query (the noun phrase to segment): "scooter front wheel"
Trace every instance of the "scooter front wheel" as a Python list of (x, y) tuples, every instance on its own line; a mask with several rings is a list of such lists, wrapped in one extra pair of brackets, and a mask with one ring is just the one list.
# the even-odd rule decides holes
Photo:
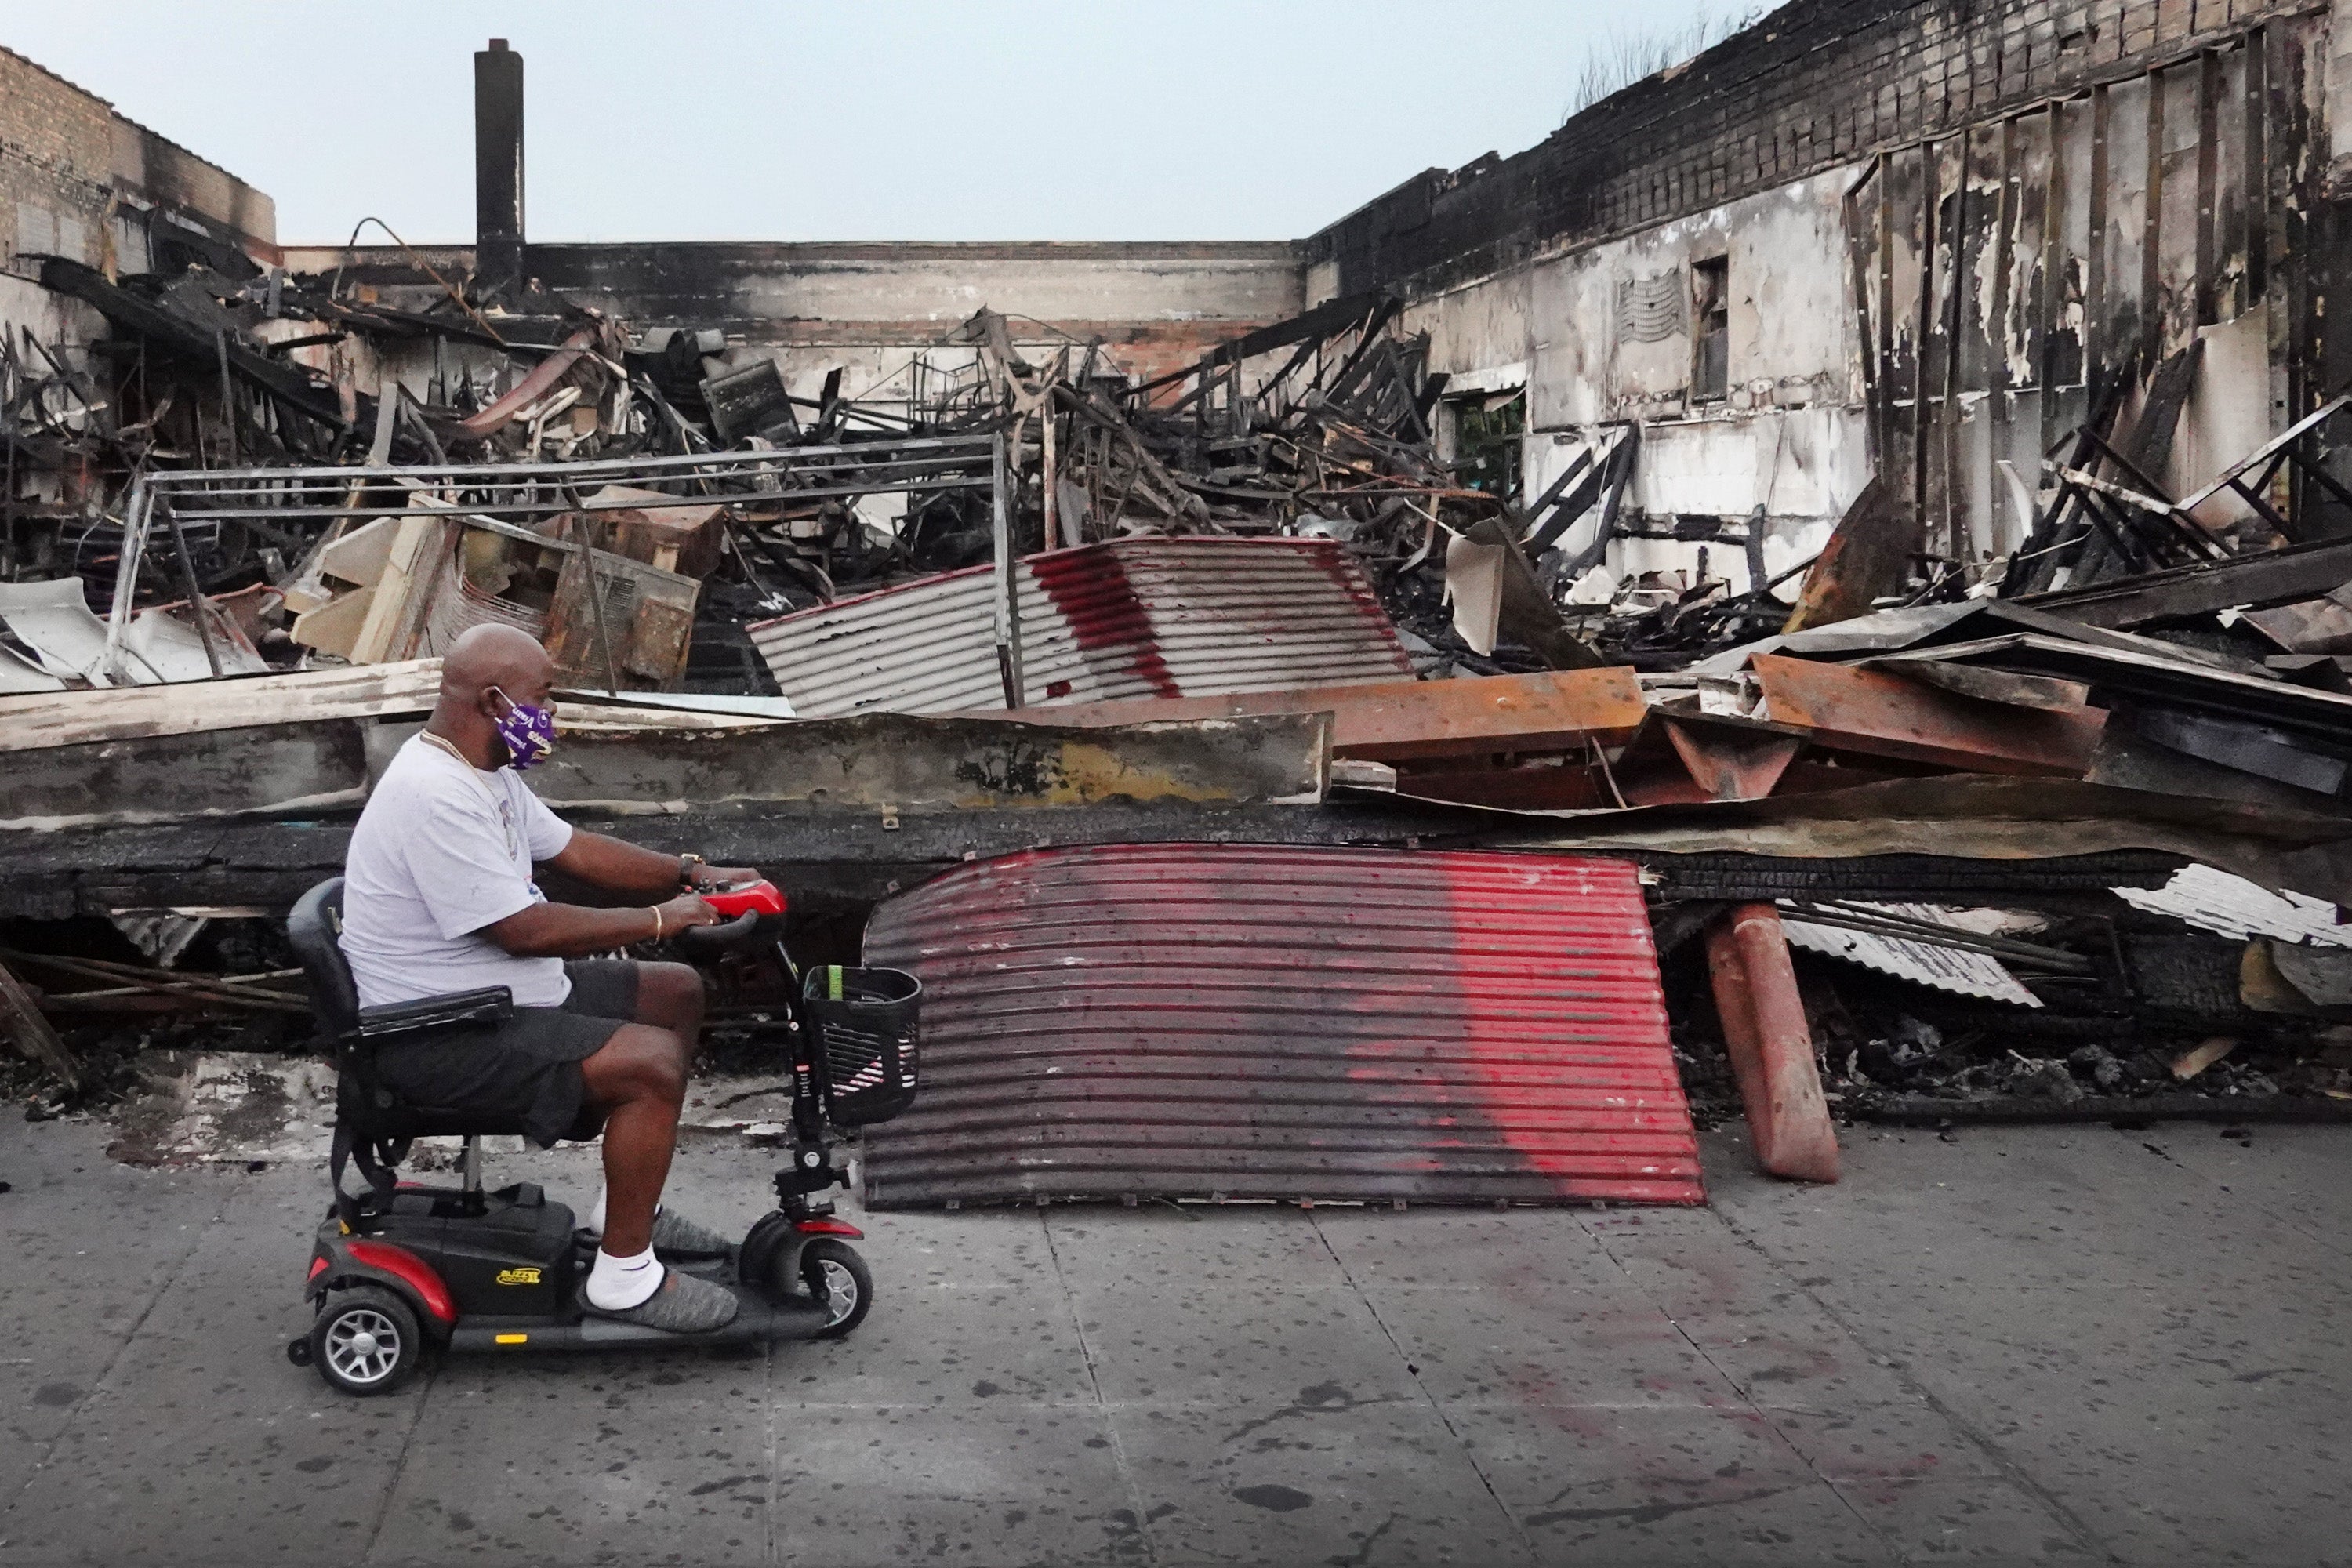
[(870, 1310), (873, 1291), (872, 1274), (856, 1249), (838, 1239), (824, 1237), (810, 1241), (801, 1251), (800, 1271), (812, 1298), (827, 1310), (827, 1325), (817, 1332), (817, 1338), (842, 1338), (856, 1329)]
[(310, 1335), (310, 1362), (328, 1384), (352, 1394), (370, 1395), (394, 1391), (406, 1382), (415, 1370), (422, 1350), (422, 1335), (415, 1311), (399, 1296), (378, 1286), (331, 1291)]

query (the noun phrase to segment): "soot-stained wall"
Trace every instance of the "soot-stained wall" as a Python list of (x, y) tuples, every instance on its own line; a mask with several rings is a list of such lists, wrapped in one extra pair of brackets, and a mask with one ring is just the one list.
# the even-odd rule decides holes
[[(1382, 286), (1409, 299), (1408, 323), (1432, 332), (1433, 364), (1484, 395), (1517, 384), (1528, 392), (1527, 485), (1535, 489), (1614, 423), (1641, 421), (1645, 439), (1629, 503), (1653, 519), (1766, 517), (1768, 569), (1808, 555), (1874, 469), (1911, 501), (1922, 552), (1978, 562), (2019, 542), (2047, 446), (2085, 417), (2094, 374), (2141, 375), (2166, 355), (2201, 341), (2199, 376), (2164, 478), (2185, 491), (2296, 416), (2351, 368), (2324, 304), (2335, 268), (2326, 107), (2352, 91), (2327, 7), (2229, 0), (1936, 5), (1798, 0), (1705, 55), (1597, 104), (1528, 153), (1421, 175), (1302, 243), (1309, 300)], [(1700, 367), (1699, 322), (1716, 279), (1726, 289), (1727, 368), (1716, 385)], [(1694, 547), (1633, 540), (1612, 552), (1612, 568), (1696, 567)], [(1738, 552), (1716, 547), (1708, 564), (1745, 586)]]

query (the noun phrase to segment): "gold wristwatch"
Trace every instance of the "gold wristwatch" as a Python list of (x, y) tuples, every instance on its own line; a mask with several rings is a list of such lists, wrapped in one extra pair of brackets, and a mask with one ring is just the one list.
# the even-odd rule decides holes
[(690, 852), (679, 855), (679, 884), (684, 890), (694, 891), (698, 889), (698, 878), (707, 863), (701, 856)]

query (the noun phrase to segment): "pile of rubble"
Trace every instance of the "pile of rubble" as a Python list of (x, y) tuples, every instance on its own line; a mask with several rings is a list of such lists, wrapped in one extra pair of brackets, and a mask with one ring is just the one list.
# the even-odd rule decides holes
[[(432, 310), (404, 310), (275, 278), (121, 279), (51, 260), (43, 281), (104, 313), (119, 335), (81, 371), (30, 342), (0, 353), (5, 550), (0, 567), (0, 740), (16, 781), (0, 813), (0, 1024), (50, 1085), (102, 1095), (128, 1070), (85, 1029), (300, 1017), (289, 966), (242, 935), (339, 864), (351, 811), (430, 703), (438, 650), (485, 620), (523, 626), (557, 657), (567, 743), (536, 781), (551, 805), (656, 843), (793, 869), (809, 939), (850, 958), (866, 911), (965, 862), (1078, 846), (1249, 843), (1292, 853), (1502, 851), (1638, 864), (1685, 1087), (1703, 1115), (1738, 1088), (1756, 1123), (1790, 1103), (1825, 1129), (1834, 1117), (2329, 1115), (2352, 1100), (2352, 544), (2301, 539), (2287, 495), (2336, 488), (2310, 451), (2339, 398), (2177, 502), (2153, 485), (2187, 374), (2170, 362), (2069, 440), (2013, 557), (1961, 567), (1911, 549), (1903, 506), (1874, 482), (1814, 558), (1768, 579), (1760, 515), (1739, 539), (1740, 574), (1612, 578), (1612, 541), (1675, 531), (1629, 509), (1640, 425), (1596, 429), (1563, 474), (1528, 501), (1438, 453), (1439, 375), (1385, 295), (1338, 300), (1139, 381), (1099, 342), (1017, 352), (1004, 319), (984, 310), (859, 398), (792, 396), (773, 362), (692, 330), (642, 332), (580, 310), (486, 314), (456, 288)], [(304, 349), (353, 338), (413, 372), (364, 387), (303, 370)], [(1412, 950), (1472, 966), (1474, 910)], [(2224, 491), (2242, 501), (2225, 527), (2199, 521)]]

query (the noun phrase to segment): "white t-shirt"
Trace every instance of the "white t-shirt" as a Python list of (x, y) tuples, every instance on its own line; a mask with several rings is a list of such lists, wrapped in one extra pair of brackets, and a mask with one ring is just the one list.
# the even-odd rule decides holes
[(545, 899), (532, 880), (532, 862), (551, 860), (568, 846), (573, 830), (552, 814), (512, 770), (478, 771), (418, 736), (401, 747), (371, 794), (348, 847), (341, 942), (363, 1008), (498, 985), (509, 986), (516, 1006), (556, 1006), (567, 1000), (572, 985), (559, 957), (514, 957), (480, 934), (484, 928)]

